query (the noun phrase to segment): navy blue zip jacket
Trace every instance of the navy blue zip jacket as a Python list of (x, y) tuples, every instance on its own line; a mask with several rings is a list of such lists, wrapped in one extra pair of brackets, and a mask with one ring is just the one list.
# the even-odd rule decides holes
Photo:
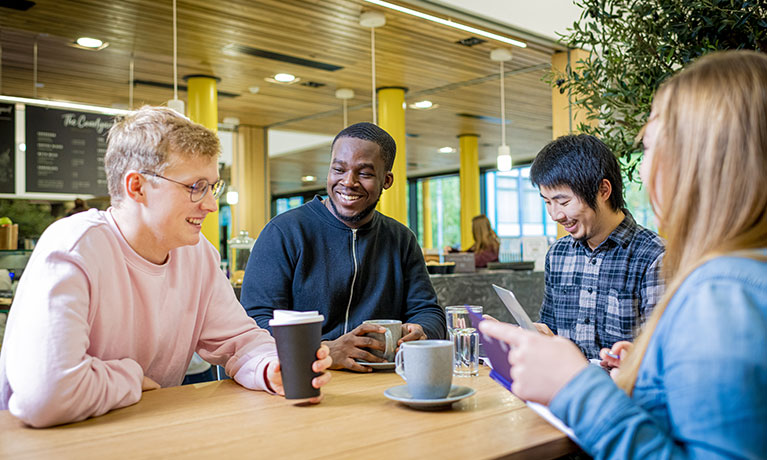
[(269, 329), (268, 321), (273, 317), (273, 309), (316, 310), (325, 316), (322, 331), (324, 340), (334, 340), (369, 319), (399, 319), (406, 323), (420, 323), (429, 339), (443, 339), (446, 334), (445, 316), (429, 278), (421, 250), (412, 231), (398, 222), (375, 211), (371, 221), (354, 231), (337, 219), (325, 206), (319, 196), (310, 202), (273, 218), (261, 232), (253, 248), (247, 265), (241, 292), (241, 303), (262, 328)]

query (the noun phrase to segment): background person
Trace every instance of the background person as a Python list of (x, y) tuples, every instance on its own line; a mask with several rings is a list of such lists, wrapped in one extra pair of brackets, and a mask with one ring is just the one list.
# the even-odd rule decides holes
[[(0, 357), (0, 406), (33, 427), (42, 427), (81, 420), (138, 402), (144, 390), (180, 385), (194, 351), (207, 361), (226, 367), (227, 374), (247, 388), (283, 394), (280, 370), (273, 338), (245, 315), (219, 265), (219, 252), (204, 238), (200, 238), (201, 224), (207, 214), (217, 209), (216, 199), (224, 188), (218, 174), (219, 141), (215, 133), (167, 108), (145, 107), (120, 119), (109, 132), (105, 164), (112, 207), (106, 211), (90, 210), (52, 224), (41, 236), (17, 289)], [(321, 373), (330, 365), (327, 347), (321, 347), (312, 368)], [(312, 381), (317, 388), (327, 383), (331, 375), (324, 373)]]
[(385, 360), (370, 353), (369, 349), (384, 350), (384, 344), (364, 335), (371, 332), (385, 333), (384, 328), (362, 322), (371, 319), (397, 319), (403, 322), (403, 336), (399, 343), (414, 340), (444, 338), (446, 333), (445, 317), (429, 278), (422, 253), (415, 236), (409, 228), (375, 210), (382, 192), (392, 186), (394, 177), (391, 171), (397, 149), (394, 139), (382, 129), (372, 123), (358, 123), (341, 130), (332, 143), (332, 156), (327, 179), (327, 199), (316, 198), (309, 203), (273, 218), (262, 231), (254, 245), (247, 265), (241, 293), (241, 303), (262, 328), (267, 328), (274, 309), (317, 310), (324, 315), (323, 339), (330, 349), (334, 367), (366, 372), (372, 370), (356, 361), (377, 363)]
[(468, 252), (474, 252), (475, 267), (480, 268), (485, 268), (489, 262), (497, 262), (499, 253), (500, 243), (500, 239), (492, 228), (489, 219), (483, 214), (475, 216), (472, 220), (472, 235), (475, 243), (468, 249)]
[(535, 325), (545, 334), (555, 334), (573, 341), (589, 359), (597, 359), (601, 348), (611, 348), (616, 342), (633, 340), (636, 329), (645, 322), (662, 295), (663, 285), (660, 269), (664, 249), (662, 240), (653, 232), (638, 225), (624, 205), (620, 167), (614, 155), (605, 144), (594, 136), (581, 134), (560, 137), (547, 145), (536, 156), (530, 171), (531, 182), (538, 187), (551, 219), (563, 226), (569, 234), (555, 242), (548, 250), (545, 263), (545, 291), (540, 314), (541, 322)]
[(764, 345), (767, 328), (767, 191), (759, 185), (767, 175), (767, 55), (749, 51), (708, 54), (664, 84), (656, 95), (644, 135), (645, 154), (641, 170), (654, 209), (668, 241), (663, 267), (669, 288), (630, 351), (614, 382), (596, 366), (589, 366), (587, 360), (571, 342), (525, 331), (509, 325), (485, 320), (479, 329), (514, 346), (509, 355), (514, 393), (525, 399), (549, 405), (552, 412), (572, 427), (583, 449), (596, 458), (763, 458), (767, 450), (767, 349)]

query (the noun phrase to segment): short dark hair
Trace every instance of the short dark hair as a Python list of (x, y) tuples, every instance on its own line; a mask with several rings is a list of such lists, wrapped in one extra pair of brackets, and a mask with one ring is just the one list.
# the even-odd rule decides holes
[(369, 141), (377, 144), (380, 148), (380, 152), (385, 164), (386, 172), (391, 171), (393, 166), (396, 154), (396, 143), (392, 137), (384, 130), (375, 124), (367, 122), (362, 122), (348, 126), (336, 135), (331, 146), (331, 150), (339, 138), (355, 138)]
[(621, 170), (616, 158), (604, 142), (593, 136), (584, 134), (563, 136), (549, 143), (538, 153), (531, 167), (530, 178), (535, 187), (546, 187), (567, 186), (592, 209), (596, 209), (596, 199), (600, 183), (603, 179), (607, 179), (613, 187), (608, 202), (614, 211), (624, 208), (623, 188)]

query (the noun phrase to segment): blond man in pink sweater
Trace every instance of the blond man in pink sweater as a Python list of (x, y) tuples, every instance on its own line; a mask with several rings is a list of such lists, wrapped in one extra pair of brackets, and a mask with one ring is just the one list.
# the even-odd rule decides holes
[[(224, 186), (218, 175), (219, 142), (215, 133), (166, 108), (145, 107), (119, 120), (109, 133), (105, 165), (112, 206), (106, 211), (90, 210), (56, 222), (43, 233), (19, 284), (9, 318), (0, 358), (0, 406), (33, 427), (42, 427), (82, 420), (139, 402), (143, 391), (180, 384), (194, 351), (207, 361), (225, 367), (227, 374), (246, 388), (283, 395), (280, 370), (273, 338), (244, 313), (219, 265), (219, 253), (200, 233), (203, 218), (217, 209), (217, 198)], [(325, 346), (320, 347), (313, 369), (321, 374), (312, 381), (317, 389), (328, 382), (331, 359)]]

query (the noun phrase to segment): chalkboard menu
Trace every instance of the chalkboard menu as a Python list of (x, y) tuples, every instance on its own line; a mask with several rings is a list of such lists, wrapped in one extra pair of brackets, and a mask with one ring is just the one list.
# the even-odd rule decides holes
[(15, 193), (15, 181), (14, 177), (15, 167), (15, 148), (14, 144), (15, 134), (15, 110), (14, 104), (0, 103), (0, 193)]
[(107, 195), (107, 185), (104, 167), (104, 158), (106, 150), (106, 136), (113, 122), (113, 116), (93, 113), (48, 108), (26, 105), (26, 191), (54, 193)]

